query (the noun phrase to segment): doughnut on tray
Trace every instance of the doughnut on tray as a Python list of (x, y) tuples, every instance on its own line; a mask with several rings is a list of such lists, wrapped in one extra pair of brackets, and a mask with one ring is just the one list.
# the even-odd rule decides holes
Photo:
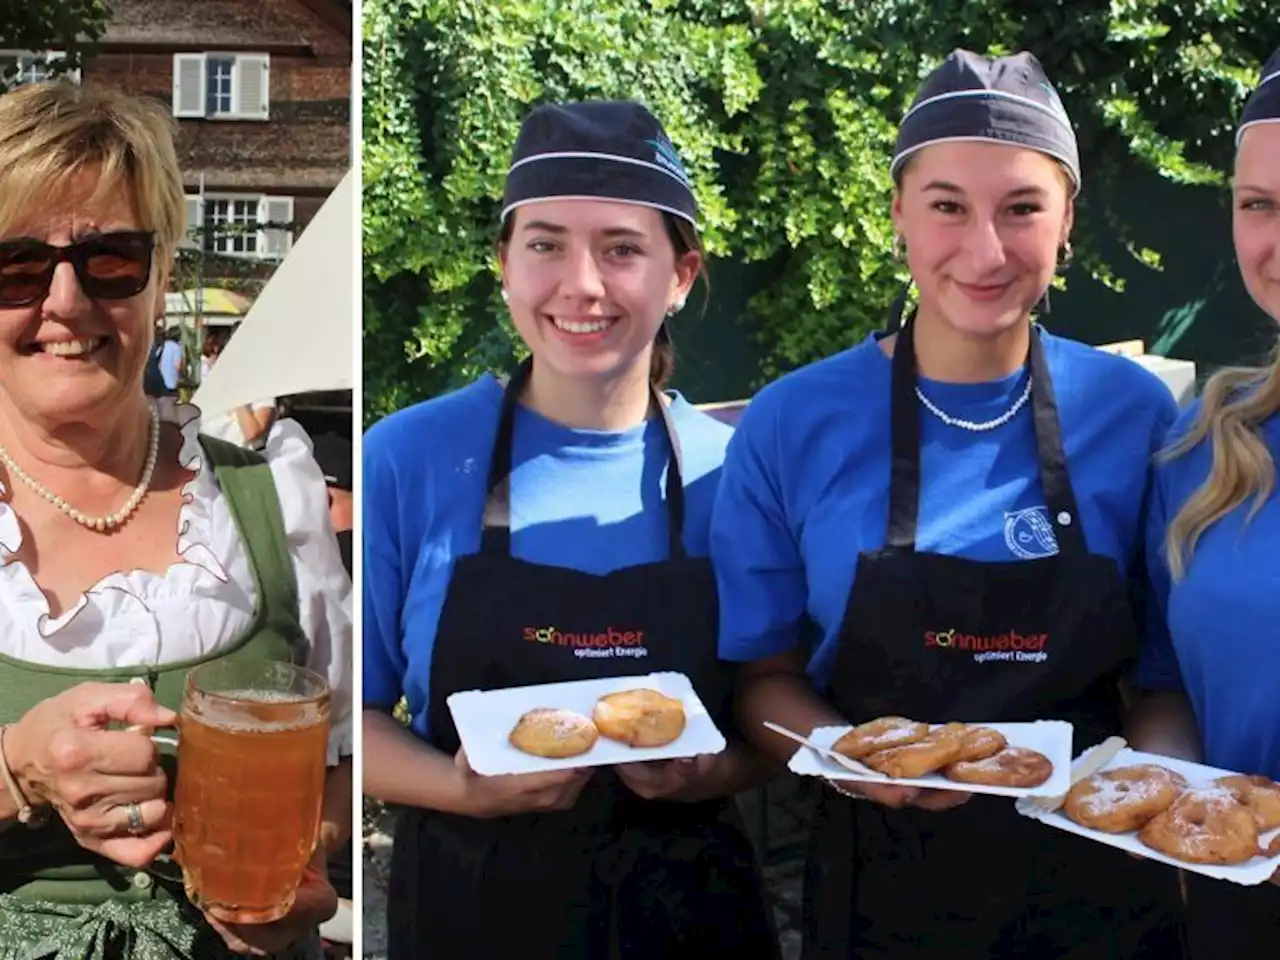
[[(480, 691), (459, 691), (445, 699), (473, 772), (485, 776), (540, 772), (689, 757), (722, 752), (726, 747), (726, 740), (710, 716), (688, 677), (681, 673), (665, 672), (636, 676), (603, 678)], [(600, 736), (589, 750), (579, 755), (555, 759), (526, 753), (512, 745), (508, 738), (527, 712), (543, 708), (569, 711), (591, 719), (596, 702), (608, 694), (641, 689), (653, 690), (680, 701), (685, 715), (685, 728), (675, 740), (660, 747), (636, 747)]]
[[(822, 756), (805, 746), (799, 747), (787, 765), (793, 773), (842, 781), (873, 783), (897, 786), (910, 786), (1012, 797), (1049, 796), (1065, 793), (1069, 785), (1073, 727), (1066, 721), (1042, 720), (1031, 722), (988, 723), (966, 721), (969, 726), (986, 728), (1003, 734), (1009, 746), (1030, 749), (1043, 755), (1054, 766), (1049, 778), (1036, 787), (1018, 787), (955, 781), (935, 772), (918, 778), (894, 778), (867, 768), (865, 774), (857, 773)], [(808, 737), (815, 745), (828, 749), (853, 728), (849, 725), (818, 727)], [(933, 730), (939, 729), (943, 724), (929, 724)]]
[[(1280, 867), (1280, 856), (1264, 857), (1261, 852), (1280, 834), (1280, 829), (1261, 834), (1259, 855), (1244, 863), (1227, 865), (1188, 862), (1167, 855), (1150, 848), (1138, 838), (1137, 832), (1109, 833), (1084, 826), (1072, 820), (1061, 810), (1050, 813), (1027, 802), (1017, 802), (1016, 807), (1019, 813), (1054, 827), (1187, 871), (1248, 886), (1257, 885), (1267, 881)], [(1187, 781), (1190, 789), (1207, 786), (1220, 777), (1231, 776), (1234, 772), (1175, 758), (1147, 753), (1124, 748), (1100, 772), (1141, 764), (1153, 764), (1181, 774)]]

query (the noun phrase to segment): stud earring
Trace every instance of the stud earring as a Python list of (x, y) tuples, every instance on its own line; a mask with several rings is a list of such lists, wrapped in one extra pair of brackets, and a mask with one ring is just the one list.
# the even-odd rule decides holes
[(673, 316), (683, 310), (685, 306), (685, 299), (678, 299), (667, 308), (667, 316)]

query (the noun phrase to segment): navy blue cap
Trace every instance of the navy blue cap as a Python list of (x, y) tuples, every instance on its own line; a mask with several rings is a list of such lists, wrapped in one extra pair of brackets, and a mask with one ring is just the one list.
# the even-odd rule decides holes
[(1241, 120), (1237, 136), (1237, 146), (1247, 127), (1262, 123), (1280, 123), (1280, 50), (1276, 50), (1263, 68), (1261, 82), (1247, 102)]
[(539, 106), (522, 123), (506, 181), (501, 219), (523, 204), (552, 199), (600, 199), (644, 205), (681, 217), (696, 226), (697, 208), (689, 176), (659, 121), (642, 104), (626, 101), (594, 101)]
[(1059, 97), (1035, 55), (1025, 52), (995, 59), (958, 48), (924, 82), (900, 127), (890, 172), (895, 179), (909, 156), (932, 144), (954, 141), (983, 141), (1023, 146), (1043, 153), (1063, 163), (1074, 184), (1073, 194), (1080, 192), (1081, 176), (1078, 146), (1072, 124)]

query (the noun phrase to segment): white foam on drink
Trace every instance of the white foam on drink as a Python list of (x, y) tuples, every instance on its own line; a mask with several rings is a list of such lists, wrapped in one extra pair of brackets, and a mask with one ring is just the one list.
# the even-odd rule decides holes
[[(215, 695), (218, 699), (203, 704), (196, 720), (222, 729), (240, 732), (260, 732), (264, 733), (303, 729), (314, 726), (322, 720), (323, 716), (318, 703), (311, 703), (309, 697), (288, 691), (246, 689), (217, 691)], [(281, 720), (273, 720), (243, 715), (241, 704), (298, 705), (299, 709), (297, 715)]]

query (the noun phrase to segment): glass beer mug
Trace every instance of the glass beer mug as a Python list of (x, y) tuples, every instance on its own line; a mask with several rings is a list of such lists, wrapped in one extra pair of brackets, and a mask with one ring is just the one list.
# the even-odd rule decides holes
[(182, 868), (185, 890), (190, 901), (224, 923), (267, 923), (284, 917), (291, 909), (306, 866), (313, 854), (318, 836), (325, 781), (331, 692), (325, 679), (314, 672), (285, 663), (220, 661), (197, 667), (188, 674), (178, 723), (177, 778), (174, 805), (175, 858)]

